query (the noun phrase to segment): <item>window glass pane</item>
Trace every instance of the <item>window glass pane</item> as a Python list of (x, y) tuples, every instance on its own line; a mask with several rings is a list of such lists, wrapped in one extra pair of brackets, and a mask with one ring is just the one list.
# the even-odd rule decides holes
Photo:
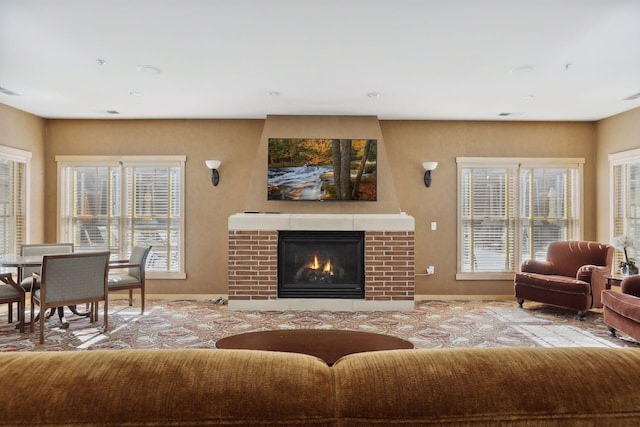
[[(634, 247), (627, 249), (629, 257), (636, 259), (640, 243), (640, 161), (632, 159), (627, 162), (613, 166), (613, 186), (614, 190), (613, 211), (612, 219), (614, 236), (628, 236), (634, 243)], [(617, 250), (615, 257), (615, 266), (624, 260), (623, 251)]]
[[(534, 258), (545, 259), (547, 245), (553, 241), (580, 238), (579, 214), (580, 199), (579, 168), (555, 167), (533, 167), (513, 161), (508, 166), (500, 167), (485, 165), (477, 159), (467, 165), (461, 165), (459, 180), (461, 243), (459, 254), (461, 273), (494, 272), (516, 272), (524, 260)], [(544, 163), (543, 159), (536, 159), (537, 164)]]
[[(87, 165), (76, 162), (64, 164), (61, 171), (60, 239), (68, 239), (74, 243), (78, 251), (102, 249), (110, 249), (113, 258), (127, 259), (136, 244), (148, 244), (152, 246), (147, 266), (148, 272), (183, 272), (183, 258), (181, 252), (183, 246), (182, 217), (183, 202), (181, 192), (182, 164), (174, 162), (171, 166), (150, 160), (129, 165), (123, 163), (107, 165), (88, 166), (92, 159), (87, 157)], [(69, 191), (70, 197), (64, 196)]]
[(0, 153), (0, 255), (15, 254), (19, 254), (20, 246), (26, 242), (26, 207), (25, 205), (27, 196), (26, 191), (26, 163), (5, 158)]

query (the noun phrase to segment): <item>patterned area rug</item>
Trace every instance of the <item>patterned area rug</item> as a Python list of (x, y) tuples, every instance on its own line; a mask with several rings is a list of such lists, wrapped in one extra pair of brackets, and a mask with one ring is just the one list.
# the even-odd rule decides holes
[[(105, 349), (160, 348), (215, 348), (215, 342), (223, 337), (251, 331), (282, 329), (344, 329), (387, 334), (410, 340), (418, 348), (489, 347), (516, 346), (541, 347), (640, 347), (633, 339), (623, 336), (611, 337), (599, 311), (589, 312), (585, 321), (578, 321), (577, 313), (539, 304), (526, 302), (523, 310), (513, 301), (417, 301), (412, 312), (279, 311), (230, 311), (226, 305), (215, 304), (211, 301), (180, 301), (148, 300), (146, 314), (140, 315), (139, 304), (129, 308), (124, 300), (115, 300), (110, 303), (108, 333), (102, 332), (102, 317), (96, 324), (90, 324), (88, 319), (67, 313), (68, 329), (62, 328), (56, 315), (46, 320), (45, 345), (38, 345), (38, 329), (33, 333), (20, 334), (13, 326), (0, 329), (0, 351), (73, 351)], [(6, 321), (6, 310), (1, 314)]]

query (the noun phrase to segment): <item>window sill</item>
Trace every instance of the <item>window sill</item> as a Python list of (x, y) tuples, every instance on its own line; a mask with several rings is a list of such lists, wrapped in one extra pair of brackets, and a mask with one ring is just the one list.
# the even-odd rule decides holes
[(474, 280), (481, 281), (492, 280), (509, 281), (513, 281), (515, 273), (513, 272), (485, 272), (481, 273), (456, 273), (456, 280), (470, 280), (468, 281)]
[(161, 279), (159, 280), (166, 279), (172, 279), (177, 280), (186, 279), (186, 274), (179, 272), (155, 272), (147, 271), (145, 274), (146, 279), (154, 279), (152, 280)]

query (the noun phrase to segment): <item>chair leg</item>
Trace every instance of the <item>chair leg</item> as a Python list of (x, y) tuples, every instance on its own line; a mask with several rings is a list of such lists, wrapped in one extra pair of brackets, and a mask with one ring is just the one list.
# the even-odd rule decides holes
[(104, 311), (103, 315), (104, 321), (104, 332), (106, 333), (108, 330), (109, 325), (108, 324), (108, 303), (105, 299), (104, 304)]
[(586, 313), (588, 313), (585, 311), (579, 311), (578, 313), (579, 319), (580, 321), (584, 321), (586, 317)]
[(31, 301), (30, 312), (30, 333), (33, 333), (34, 331), (35, 315), (35, 305), (32, 297)]
[(21, 333), (25, 333), (25, 302), (23, 297), (22, 301), (18, 303), (18, 314), (19, 328)]
[(8, 303), (8, 323), (13, 323), (13, 303)]
[(144, 314), (145, 308), (145, 290), (144, 286), (140, 288), (141, 294), (141, 314)]
[(44, 329), (45, 325), (44, 324), (45, 320), (45, 316), (41, 314), (39, 317), (39, 324), (40, 328), (39, 333), (39, 342), (40, 344), (44, 344)]
[(520, 308), (523, 308), (524, 299), (518, 298), (517, 301)]
[(133, 303), (133, 290), (131, 289), (129, 289), (129, 307), (132, 307)]

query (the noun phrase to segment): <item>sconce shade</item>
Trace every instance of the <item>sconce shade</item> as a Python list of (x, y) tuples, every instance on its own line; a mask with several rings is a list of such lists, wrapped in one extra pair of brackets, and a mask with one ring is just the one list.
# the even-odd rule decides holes
[(424, 178), (424, 182), (426, 187), (430, 187), (432, 180), (432, 171), (436, 169), (438, 165), (438, 162), (423, 162), (423, 166), (425, 170)]
[(423, 166), (426, 171), (432, 171), (436, 169), (438, 165), (438, 162), (423, 162)]
[(213, 186), (217, 186), (219, 182), (219, 173), (217, 169), (218, 169), (221, 164), (221, 161), (217, 160), (206, 160), (205, 163), (208, 168), (212, 170), (211, 181)]
[(206, 160), (205, 163), (208, 168), (213, 170), (219, 168), (221, 164), (221, 161), (217, 160)]

